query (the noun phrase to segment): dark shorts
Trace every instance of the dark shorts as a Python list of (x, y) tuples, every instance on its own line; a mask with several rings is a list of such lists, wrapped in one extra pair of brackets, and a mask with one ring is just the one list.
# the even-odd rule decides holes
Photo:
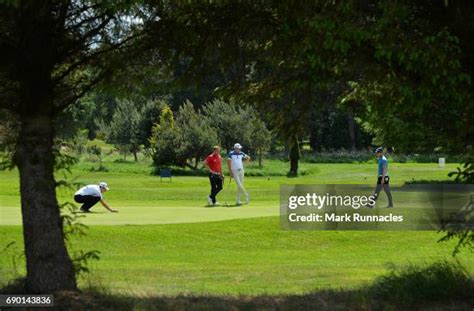
[(93, 206), (101, 200), (101, 198), (100, 197), (87, 195), (86, 196), (80, 195), (76, 195), (75, 194), (74, 199), (77, 203), (82, 203), (81, 210), (84, 211), (89, 211), (92, 206)]
[[(385, 176), (384, 183), (385, 184), (389, 184), (390, 178), (389, 176)], [(377, 184), (381, 184), (382, 178), (382, 176), (379, 176), (377, 180)]]

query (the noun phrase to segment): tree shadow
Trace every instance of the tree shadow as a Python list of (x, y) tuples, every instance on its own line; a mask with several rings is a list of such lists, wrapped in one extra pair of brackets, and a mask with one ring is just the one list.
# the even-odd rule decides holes
[[(474, 282), (460, 264), (454, 264), (447, 262), (439, 262), (426, 266), (410, 266), (402, 268), (391, 267), (391, 272), (378, 278), (371, 284), (355, 289), (343, 289), (319, 290), (301, 295), (259, 295), (255, 296), (203, 295), (151, 296), (142, 296), (122, 294), (113, 294), (104, 289), (89, 288), (83, 291), (71, 292), (60, 292), (55, 294), (55, 307), (47, 310), (189, 310), (402, 310), (406, 309), (443, 310), (471, 310), (474, 302)], [(19, 279), (0, 290), (0, 294), (25, 294), (25, 284), (24, 279)]]

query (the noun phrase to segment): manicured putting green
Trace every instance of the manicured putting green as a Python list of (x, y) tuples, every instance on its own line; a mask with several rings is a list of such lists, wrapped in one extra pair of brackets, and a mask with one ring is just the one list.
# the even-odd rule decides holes
[[(251, 205), (238, 207), (224, 207), (225, 203), (231, 205), (235, 204), (236, 186), (234, 180), (230, 184), (226, 178), (223, 192), (217, 197), (222, 207), (208, 208), (206, 198), (209, 193), (208, 179), (204, 177), (173, 177), (172, 182), (162, 181), (158, 177), (142, 174), (143, 168), (137, 164), (137, 173), (95, 173), (74, 169), (72, 175), (76, 181), (84, 183), (96, 183), (101, 180), (108, 181), (111, 191), (104, 197), (113, 206), (121, 211), (117, 214), (110, 214), (99, 204), (91, 210), (95, 213), (82, 219), (85, 224), (92, 225), (101, 224), (108, 225), (141, 224), (182, 223), (214, 221), (242, 218), (274, 216), (278, 215), (280, 184), (332, 184), (373, 184), (375, 179), (376, 164), (301, 164), (305, 169), (315, 173), (297, 178), (277, 177), (246, 177), (246, 187), (251, 195)], [(0, 172), (0, 225), (21, 225), (20, 200), (18, 189), (18, 175), (16, 171)], [(447, 179), (447, 173), (455, 169), (456, 164), (449, 164), (444, 168), (438, 168), (436, 164), (400, 164), (396, 163), (391, 165), (392, 182), (399, 185), (412, 180)], [(73, 189), (63, 189), (57, 192), (60, 202), (72, 201)], [(284, 166), (288, 164), (280, 161), (271, 161), (272, 166)]]

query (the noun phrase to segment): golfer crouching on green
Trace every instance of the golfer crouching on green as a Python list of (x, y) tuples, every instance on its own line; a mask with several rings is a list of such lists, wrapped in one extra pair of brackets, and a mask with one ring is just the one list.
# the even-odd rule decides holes
[(81, 188), (76, 192), (74, 196), (74, 200), (78, 203), (82, 203), (80, 210), (85, 213), (89, 213), (91, 208), (98, 202), (100, 201), (103, 206), (110, 212), (118, 212), (118, 210), (111, 208), (103, 198), (102, 194), (109, 190), (107, 183), (101, 182), (97, 185), (88, 185)]

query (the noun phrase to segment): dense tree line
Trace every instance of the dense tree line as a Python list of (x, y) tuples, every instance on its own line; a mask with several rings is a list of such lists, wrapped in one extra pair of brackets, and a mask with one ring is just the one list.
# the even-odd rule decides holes
[[(330, 102), (356, 117), (361, 129), (374, 135), (376, 143), (394, 146), (402, 152), (430, 152), (437, 151), (463, 153), (472, 144), (473, 88), (471, 82), (473, 43), (468, 37), (474, 33), (472, 23), (473, 7), (465, 1), (446, 2), (442, 1), (347, 1), (343, 2), (311, 1), (294, 3), (284, 2), (271, 5), (264, 3), (227, 3), (217, 2), (202, 4), (181, 3), (161, 19), (161, 25), (187, 44), (174, 45), (173, 56), (176, 61), (185, 58), (191, 61), (180, 79), (199, 85), (200, 77), (217, 73), (231, 73), (235, 77), (217, 89), (222, 94), (238, 94), (258, 106), (260, 110), (269, 115), (270, 126), (279, 130), (281, 138), (290, 142), (295, 135), (300, 138), (305, 135), (311, 121), (308, 115), (314, 105), (323, 106), (327, 98), (336, 97)], [(188, 19), (180, 21), (174, 18), (177, 12), (188, 14)]]

